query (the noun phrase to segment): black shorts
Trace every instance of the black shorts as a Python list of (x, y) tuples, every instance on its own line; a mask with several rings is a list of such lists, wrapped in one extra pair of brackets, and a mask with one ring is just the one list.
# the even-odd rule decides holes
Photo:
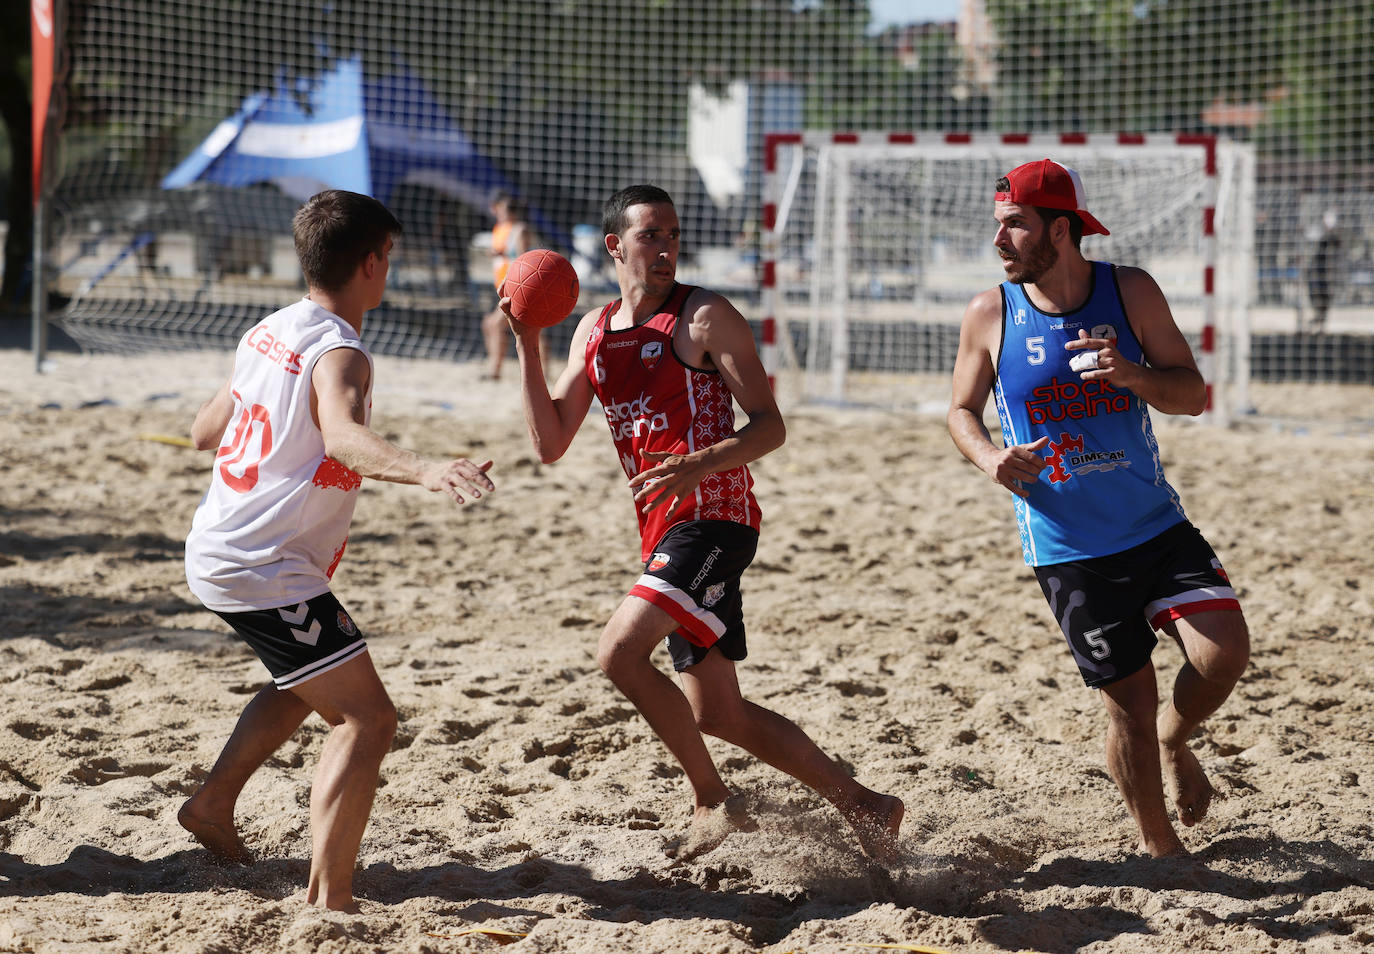
[(1154, 631), (1169, 622), (1195, 613), (1216, 610), (1241, 610), (1224, 568), (1207, 542), (1190, 522), (1183, 521), (1142, 544), (1108, 556), (1035, 567), (1035, 573), (1051, 609), (1064, 634), (1087, 687), (1101, 688), (1137, 672), (1147, 664), (1157, 640)]
[(365, 640), (351, 618), (331, 592), (327, 592), (295, 606), (244, 612), (214, 612), (234, 629), (235, 633), (252, 648), (270, 672), (278, 689), (288, 689), (336, 667), (366, 651)]
[(666, 640), (675, 670), (680, 672), (703, 660), (714, 646), (728, 659), (739, 661), (747, 657), (740, 577), (755, 556), (759, 533), (746, 525), (727, 521), (697, 521), (673, 525), (659, 541), (630, 593), (666, 611), (680, 625)]

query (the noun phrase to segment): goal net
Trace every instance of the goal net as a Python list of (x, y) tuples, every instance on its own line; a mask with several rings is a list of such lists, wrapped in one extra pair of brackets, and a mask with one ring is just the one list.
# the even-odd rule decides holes
[[(32, 87), (37, 105), (47, 101), (38, 201), (9, 197), (7, 239), (41, 232), (37, 255), (7, 248), (5, 309), (48, 302), (51, 323), (86, 348), (230, 347), (251, 323), (304, 290), (292, 247), (290, 217), (308, 191), (327, 186), (370, 192), (403, 222), (384, 305), (369, 316), (364, 337), (376, 352), (466, 359), (482, 355), (481, 318), (494, 304), (491, 197), (503, 190), (522, 200), (541, 240), (574, 260), (588, 309), (616, 293), (600, 230), (600, 204), (621, 186), (652, 181), (674, 196), (683, 228), (680, 280), (721, 290), (758, 329), (776, 314), (780, 389), (803, 385), (814, 398), (913, 403), (913, 374), (947, 382), (958, 315), (968, 297), (1001, 277), (991, 249), (991, 182), (1019, 160), (1055, 156), (1077, 167), (1114, 235), (1085, 241), (1089, 254), (1149, 267), (1163, 283), (1229, 414), (1251, 404), (1266, 418), (1300, 406), (1279, 389), (1342, 388), (1369, 428), (1367, 392), (1374, 370), (1374, 37), (1367, 0), (1128, 2), (981, 0), (574, 0), (546, 4), (458, 0), (236, 0), (215, 4), (158, 0), (32, 0), (34, 29), (54, 41), (51, 88)], [(766, 159), (771, 165), (778, 236), (768, 234), (761, 205)], [(1204, 351), (1208, 244), (1213, 245), (1212, 352)], [(809, 132), (764, 144), (767, 130), (854, 130), (848, 137)], [(777, 283), (765, 308), (758, 278), (769, 255)], [(0, 196), (6, 193), (6, 125), (0, 121)], [(571, 321), (553, 329), (555, 353), (568, 343)], [(1202, 232), (1211, 202), (1214, 240)], [(1304, 406), (1334, 407), (1327, 393)]]
[(1111, 230), (1111, 236), (1085, 236), (1083, 250), (1088, 258), (1144, 267), (1159, 281), (1180, 327), (1190, 338), (1211, 392), (1209, 410), (1218, 420), (1246, 406), (1250, 242), (1254, 232), (1253, 163), (1248, 151), (1204, 136), (1104, 135), (975, 136), (962, 134), (774, 133), (765, 138), (765, 293), (776, 322), (775, 377), (786, 394), (803, 400), (905, 407), (943, 402), (957, 349), (961, 313), (971, 297), (1001, 281), (992, 214), (994, 183), (1022, 162), (1050, 156), (1079, 171), (1093, 213)]

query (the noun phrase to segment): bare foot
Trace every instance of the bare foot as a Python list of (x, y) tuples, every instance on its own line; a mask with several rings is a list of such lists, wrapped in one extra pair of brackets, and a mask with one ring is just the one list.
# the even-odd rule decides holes
[(862, 852), (871, 859), (878, 861), (890, 860), (894, 856), (898, 841), (898, 833), (904, 814), (904, 803), (894, 796), (872, 793), (842, 813), (854, 828)]
[(326, 897), (327, 893), (312, 884), (307, 893), (307, 903), (320, 908), (350, 914), (361, 914), (361, 907), (349, 892), (341, 897)]
[(757, 825), (749, 815), (742, 795), (733, 795), (717, 806), (697, 806), (691, 825), (679, 844), (669, 850), (670, 856), (682, 861), (691, 860), (716, 848), (735, 831), (756, 831)]
[(250, 864), (254, 859), (253, 854), (239, 836), (231, 820), (228, 824), (200, 816), (192, 804), (195, 800), (194, 796), (184, 803), (178, 813), (177, 820), (217, 861), (232, 864)]
[(1170, 831), (1170, 837), (1161, 840), (1157, 843), (1146, 841), (1143, 837), (1139, 847), (1140, 851), (1156, 859), (1167, 858), (1180, 858), (1189, 857), (1190, 853), (1178, 838)]
[(1166, 792), (1175, 804), (1179, 821), (1186, 827), (1193, 827), (1206, 816), (1213, 798), (1219, 796), (1208, 780), (1196, 756), (1186, 745), (1181, 745), (1176, 750), (1161, 746), (1160, 752), (1162, 773)]

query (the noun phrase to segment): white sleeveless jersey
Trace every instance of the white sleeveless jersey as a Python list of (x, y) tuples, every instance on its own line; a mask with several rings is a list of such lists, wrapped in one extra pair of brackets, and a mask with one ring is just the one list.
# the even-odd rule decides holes
[[(294, 605), (326, 592), (344, 549), (362, 477), (326, 456), (323, 437), (311, 414), (311, 376), (317, 359), (334, 348), (354, 348), (372, 360), (355, 332), (345, 321), (306, 298), (265, 318), (239, 341), (231, 383), (234, 411), (215, 456), (211, 485), (196, 512), (186, 546), (186, 572), (190, 589), (210, 610), (240, 612)], [(369, 383), (367, 416), (370, 420), (371, 392)]]

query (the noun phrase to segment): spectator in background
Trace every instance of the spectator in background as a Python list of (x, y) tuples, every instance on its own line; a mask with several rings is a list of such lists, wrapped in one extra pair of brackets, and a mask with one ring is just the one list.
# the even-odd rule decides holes
[(1336, 272), (1339, 264), (1341, 240), (1338, 228), (1338, 210), (1329, 207), (1323, 214), (1322, 224), (1313, 234), (1314, 247), (1308, 262), (1306, 276), (1311, 306), (1313, 311), (1311, 329), (1316, 332), (1323, 332), (1336, 278)]
[[(490, 207), (491, 212), (496, 221), (492, 231), (491, 250), (494, 282), (498, 296), (511, 262), (522, 253), (538, 246), (537, 232), (525, 221), (526, 210), (523, 202), (517, 197), (501, 191), (493, 197)], [(509, 326), (506, 314), (498, 305), (483, 318), (482, 329), (487, 359), (487, 378), (497, 381), (509, 344)]]

